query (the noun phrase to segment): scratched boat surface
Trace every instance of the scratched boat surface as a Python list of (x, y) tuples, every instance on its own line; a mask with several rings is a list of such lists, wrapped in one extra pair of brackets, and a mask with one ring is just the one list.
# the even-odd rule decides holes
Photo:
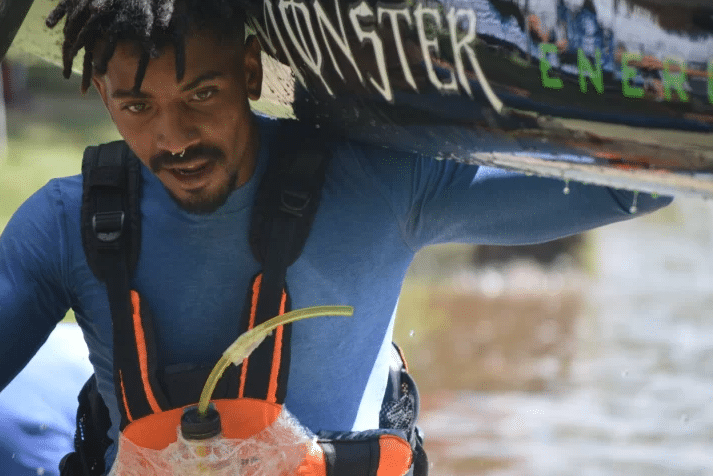
[[(403, 2), (366, 0), (359, 3), (330, 0), (244, 0), (250, 12), (250, 26), (260, 37), (266, 53), (264, 99), (253, 106), (269, 114), (307, 120), (336, 134), (389, 147), (409, 150), (441, 158), (520, 170), (529, 173), (631, 189), (651, 193), (713, 197), (713, 7), (710, 0), (410, 0)], [(58, 62), (60, 35), (43, 27), (42, 18), (55, 2), (36, 0), (15, 41), (15, 48)], [(19, 12), (30, 0), (6, 0), (5, 17), (14, 7)]]

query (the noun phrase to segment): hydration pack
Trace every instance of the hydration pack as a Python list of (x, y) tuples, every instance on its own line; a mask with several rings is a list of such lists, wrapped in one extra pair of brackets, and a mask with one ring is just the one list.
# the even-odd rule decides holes
[[(132, 444), (158, 451), (177, 440), (176, 429), (185, 410), (196, 403), (211, 368), (193, 365), (161, 370), (157, 365), (153, 323), (150, 311), (130, 284), (139, 257), (140, 227), (141, 164), (123, 141), (86, 148), (83, 160), (82, 240), (88, 264), (98, 279), (106, 285), (113, 325), (114, 359), (114, 383), (121, 413), (120, 436), (129, 438)], [(305, 134), (299, 124), (286, 123), (287, 137), (302, 137), (300, 146), (272, 157), (258, 190), (254, 205), (249, 238), (252, 250), (263, 269), (253, 278), (241, 322), (241, 333), (290, 309), (290, 300), (285, 281), (286, 270), (301, 254), (318, 207), (329, 155), (320, 136), (311, 133)], [(409, 374), (400, 349), (394, 343), (388, 382), (380, 413), (380, 428), (361, 432), (319, 431), (295, 474), (334, 476), (426, 476), (428, 468), (421, 430), (415, 425), (419, 405), (417, 388)], [(291, 328), (289, 324), (276, 329), (240, 366), (231, 365), (221, 378), (211, 399), (223, 416), (223, 432), (236, 438), (246, 438), (277, 420), (282, 414), (289, 372)], [(104, 476), (106, 471), (105, 454), (111, 442), (107, 435), (111, 425), (108, 410), (97, 388), (94, 374), (86, 383), (79, 396), (75, 451), (65, 456), (60, 464), (61, 476)], [(243, 421), (245, 414), (258, 415), (263, 422), (256, 427)]]

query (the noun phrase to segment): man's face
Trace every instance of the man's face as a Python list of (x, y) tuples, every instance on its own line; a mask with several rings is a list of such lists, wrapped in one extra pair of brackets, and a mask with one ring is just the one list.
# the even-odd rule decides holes
[(93, 81), (121, 135), (138, 158), (159, 178), (170, 194), (182, 208), (195, 213), (211, 213), (222, 205), (231, 191), (248, 181), (253, 172), (259, 139), (247, 99), (257, 100), (260, 96), (262, 73), (259, 42), (253, 37), (243, 45), (226, 41), (221, 42), (211, 34), (199, 32), (186, 37), (185, 52), (185, 74), (180, 83), (176, 81), (175, 56), (173, 47), (165, 47), (160, 57), (150, 60), (138, 95), (133, 92), (139, 58), (135, 44), (128, 42), (119, 43), (104, 76), (93, 76)]

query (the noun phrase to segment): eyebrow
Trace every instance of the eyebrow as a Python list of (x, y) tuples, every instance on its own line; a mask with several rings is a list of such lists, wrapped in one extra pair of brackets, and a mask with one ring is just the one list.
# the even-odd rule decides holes
[[(181, 88), (181, 92), (185, 92), (194, 89), (200, 85), (204, 81), (210, 80), (225, 75), (221, 72), (217, 71), (209, 71), (200, 75)], [(124, 89), (116, 89), (111, 95), (112, 98), (117, 99), (127, 98), (148, 99), (152, 97), (151, 95), (141, 91), (128, 90)]]

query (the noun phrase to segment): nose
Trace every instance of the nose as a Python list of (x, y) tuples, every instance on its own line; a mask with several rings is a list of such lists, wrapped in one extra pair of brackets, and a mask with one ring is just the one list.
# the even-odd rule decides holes
[(158, 149), (164, 151), (174, 154), (179, 154), (192, 146), (196, 145), (200, 142), (199, 127), (191, 118), (190, 112), (182, 109), (178, 106), (163, 107), (156, 119), (156, 144)]

